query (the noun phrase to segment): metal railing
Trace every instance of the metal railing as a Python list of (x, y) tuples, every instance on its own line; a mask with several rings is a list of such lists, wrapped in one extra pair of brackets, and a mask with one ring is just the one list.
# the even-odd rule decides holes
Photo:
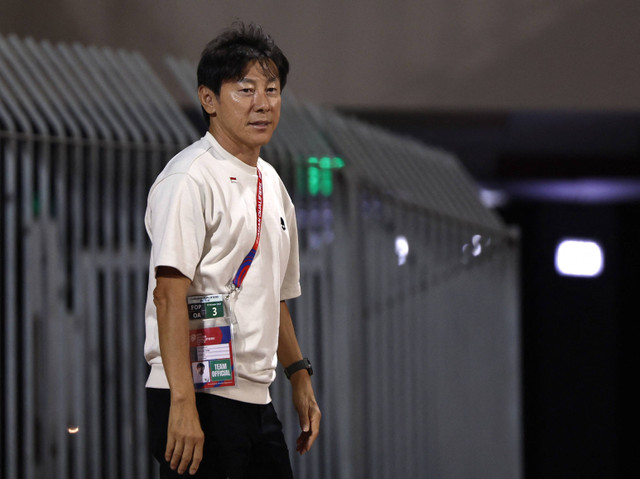
[[(309, 456), (292, 458), (297, 477), (319, 478), (466, 477), (516, 478), (521, 476), (518, 374), (517, 239), (477, 199), (474, 185), (453, 157), (298, 100), (286, 92), (280, 126), (262, 155), (279, 170), (296, 204), (300, 231), (303, 296), (290, 304), (300, 341), (317, 372), (313, 381), (324, 414), (321, 437)], [(170, 156), (201, 135), (143, 58), (137, 53), (0, 36), (0, 183), (2, 352), (0, 409), (2, 416), (0, 476), (10, 478), (153, 478), (158, 473), (147, 451), (144, 388), (147, 369), (142, 353), (149, 244), (142, 224), (148, 188)], [(298, 425), (286, 385), (280, 373), (272, 391), (291, 445)], [(195, 95), (194, 67), (186, 62), (170, 59), (171, 71), (190, 94)]]
[(196, 135), (193, 128), (138, 54), (20, 39), (0, 37), (0, 100), (2, 121), (3, 207), (3, 409), (3, 477), (110, 477), (147, 477), (150, 462), (146, 450), (143, 385), (147, 367), (139, 353), (145, 326), (139, 320), (146, 291), (143, 274), (148, 264), (148, 244), (142, 223), (148, 187), (165, 160)]

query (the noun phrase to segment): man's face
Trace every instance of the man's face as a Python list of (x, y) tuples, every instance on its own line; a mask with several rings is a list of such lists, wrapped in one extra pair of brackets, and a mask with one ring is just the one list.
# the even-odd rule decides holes
[(198, 374), (203, 375), (204, 371), (204, 367), (203, 365), (199, 365), (198, 364), (197, 369)]
[[(256, 160), (259, 153), (260, 147), (268, 143), (279, 121), (281, 103), (280, 82), (276, 75), (267, 71), (257, 62), (249, 64), (243, 77), (237, 81), (227, 81), (222, 84), (219, 98), (214, 96), (212, 100), (216, 115), (212, 117), (210, 130), (219, 143), (228, 151), (244, 160), (243, 155), (254, 156)], [(271, 71), (278, 71), (273, 64)]]

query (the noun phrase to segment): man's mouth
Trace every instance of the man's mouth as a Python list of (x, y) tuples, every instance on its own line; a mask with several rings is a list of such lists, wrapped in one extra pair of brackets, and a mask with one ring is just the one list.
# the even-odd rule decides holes
[(263, 121), (258, 121), (250, 122), (248, 123), (252, 126), (260, 127), (264, 127), (268, 126), (271, 122), (265, 120)]

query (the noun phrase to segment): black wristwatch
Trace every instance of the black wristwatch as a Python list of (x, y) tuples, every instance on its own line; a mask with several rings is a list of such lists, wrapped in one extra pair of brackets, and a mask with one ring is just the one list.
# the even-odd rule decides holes
[(308, 358), (304, 358), (296, 362), (285, 368), (284, 369), (285, 374), (288, 380), (293, 374), (298, 371), (305, 368), (308, 372), (309, 376), (313, 375), (313, 370), (310, 362)]

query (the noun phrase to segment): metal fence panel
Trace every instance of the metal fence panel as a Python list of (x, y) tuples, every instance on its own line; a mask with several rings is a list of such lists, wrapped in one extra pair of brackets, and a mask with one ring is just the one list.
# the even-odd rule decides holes
[[(144, 415), (144, 384), (147, 368), (140, 354), (144, 333), (144, 324), (136, 320), (143, 310), (148, 260), (148, 246), (142, 221), (148, 188), (165, 160), (197, 136), (184, 118), (169, 127), (167, 119), (180, 110), (143, 64), (132, 66), (130, 57), (107, 50), (13, 38), (0, 38), (2, 124), (3, 206), (3, 385), (3, 478), (59, 477), (72, 478), (152, 477), (151, 461), (146, 448), (146, 421)], [(143, 95), (140, 86), (146, 80), (158, 98), (155, 102)], [(154, 116), (164, 119), (163, 123), (148, 118)]]

